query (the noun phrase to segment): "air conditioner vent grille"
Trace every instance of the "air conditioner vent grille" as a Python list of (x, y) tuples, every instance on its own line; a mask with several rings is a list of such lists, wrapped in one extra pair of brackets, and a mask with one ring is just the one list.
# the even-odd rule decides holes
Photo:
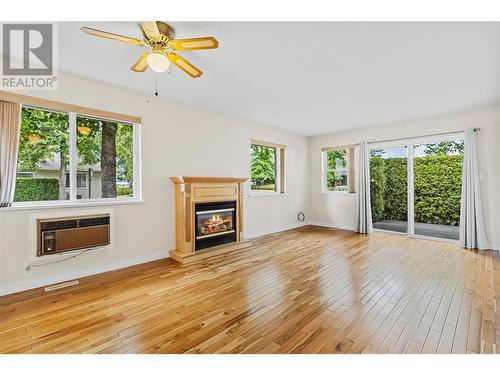
[(69, 229), (78, 227), (77, 226), (77, 221), (79, 220), (61, 220), (57, 221), (53, 221), (43, 222), (41, 223), (41, 227), (42, 231), (53, 230)]
[(77, 219), (73, 219), (46, 221), (41, 222), (41, 231), (56, 230), (89, 227), (103, 225), (109, 225), (110, 221), (110, 216), (103, 216), (101, 217), (93, 217)]
[(107, 225), (110, 223), (110, 219), (108, 215), (104, 217), (86, 218), (78, 220), (78, 227), (87, 227), (92, 226)]

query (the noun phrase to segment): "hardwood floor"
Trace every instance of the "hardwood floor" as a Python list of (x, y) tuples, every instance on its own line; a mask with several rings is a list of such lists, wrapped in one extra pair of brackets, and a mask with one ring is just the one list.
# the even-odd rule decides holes
[(0, 298), (0, 352), (5, 353), (495, 353), (500, 342), (500, 312), (498, 308), (500, 287), (500, 264), (498, 252), (490, 251), (479, 252), (461, 249), (455, 245), (382, 234), (368, 236), (313, 226), (256, 239), (254, 247), (183, 266), (168, 259), (82, 279), (79, 286), (47, 293), (36, 290)]

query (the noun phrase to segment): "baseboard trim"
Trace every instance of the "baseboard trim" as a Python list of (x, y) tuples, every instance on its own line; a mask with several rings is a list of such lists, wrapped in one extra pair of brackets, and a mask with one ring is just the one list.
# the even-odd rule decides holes
[(500, 245), (498, 244), (490, 244), (490, 248), (491, 250), (500, 251)]
[(43, 278), (38, 280), (28, 280), (16, 283), (5, 285), (0, 287), (0, 296), (3, 296), (15, 293), (38, 288), (84, 277), (98, 274), (123, 268), (161, 259), (169, 258), (167, 250), (129, 259), (121, 261), (77, 271), (55, 276)]
[(307, 224), (310, 225), (318, 226), (323, 227), (338, 229), (353, 231), (355, 231), (355, 227), (353, 226), (348, 226), (340, 225), (332, 223), (323, 222), (315, 221), (308, 221)]
[[(308, 221), (307, 223), (308, 225), (312, 225), (330, 228), (340, 229), (352, 231), (355, 231), (355, 228), (350, 226), (346, 226), (338, 225), (332, 223), (313, 221)], [(497, 251), (500, 251), (500, 244), (489, 244), (489, 249)], [(387, 232), (393, 234), (398, 235), (400, 234), (394, 233), (389, 232), (391, 231), (376, 230), (373, 231)], [(404, 235), (406, 234), (402, 234), (400, 235)]]
[(246, 239), (251, 239), (271, 234), (282, 232), (287, 230), (296, 229), (304, 226), (309, 225), (309, 223), (303, 222), (299, 223), (298, 223), (276, 228), (270, 231), (261, 232), (250, 234), (245, 234), (244, 237)]

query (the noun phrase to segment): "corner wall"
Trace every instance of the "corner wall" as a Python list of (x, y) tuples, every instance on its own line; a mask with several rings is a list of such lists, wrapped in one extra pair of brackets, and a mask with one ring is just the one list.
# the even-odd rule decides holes
[(318, 224), (353, 230), (355, 225), (355, 194), (321, 194), (321, 148), (354, 144), (363, 141), (379, 141), (390, 139), (424, 136), (440, 133), (460, 131), (470, 127), (478, 127), (482, 129), (478, 134), (478, 154), (483, 205), (488, 238), (492, 247), (500, 248), (500, 233), (498, 229), (500, 224), (500, 153), (499, 106), (490, 106), (416, 120), (376, 126), (312, 137), (309, 140), (309, 205), (308, 209), (310, 222)]
[[(66, 74), (60, 74), (59, 90), (44, 92), (31, 91), (24, 94), (68, 103), (142, 117), (142, 166), (144, 203), (91, 208), (75, 208), (32, 210), (0, 210), (0, 295), (6, 294), (165, 257), (175, 248), (175, 209), (173, 184), (169, 178), (176, 175), (249, 177), (250, 167), (250, 139), (258, 139), (286, 145), (286, 194), (282, 196), (248, 197), (249, 183), (245, 184), (244, 215), (246, 238), (293, 228), (302, 224), (296, 220), (297, 211), (306, 211), (307, 193), (308, 141), (306, 137), (281, 130), (167, 100), (147, 97), (140, 93)], [(32, 226), (35, 216), (60, 214), (72, 215), (103, 210), (113, 212), (113, 243), (110, 249), (90, 251), (75, 258), (59, 263), (33, 268), (32, 275), (24, 276), (23, 270), (34, 253)]]

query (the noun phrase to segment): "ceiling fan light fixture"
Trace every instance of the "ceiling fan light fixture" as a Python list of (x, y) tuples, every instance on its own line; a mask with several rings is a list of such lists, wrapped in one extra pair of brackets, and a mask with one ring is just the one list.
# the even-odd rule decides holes
[(167, 71), (170, 65), (170, 62), (168, 58), (165, 54), (156, 52), (151, 52), (147, 57), (148, 66), (153, 70), (156, 72), (161, 73)]

